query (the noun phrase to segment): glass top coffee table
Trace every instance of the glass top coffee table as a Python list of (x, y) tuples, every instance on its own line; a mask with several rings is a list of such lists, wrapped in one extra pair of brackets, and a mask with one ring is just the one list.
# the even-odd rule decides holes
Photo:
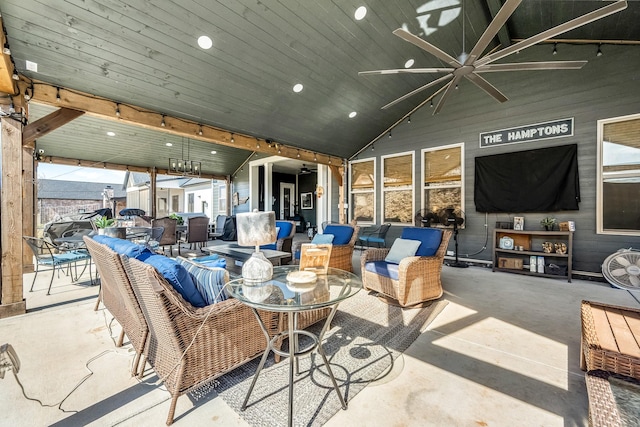
[[(267, 348), (262, 357), (242, 406), (242, 410), (246, 409), (248, 401), (270, 351), (284, 357), (289, 357), (289, 388), (288, 425), (292, 426), (293, 412), (293, 396), (294, 372), (298, 372), (298, 357), (308, 354), (316, 350), (320, 355), (344, 410), (348, 407), (340, 391), (322, 346), (322, 341), (340, 302), (356, 294), (362, 287), (361, 279), (354, 274), (343, 270), (329, 268), (326, 275), (317, 275), (315, 280), (305, 277), (307, 272), (299, 272), (298, 266), (275, 266), (272, 280), (257, 284), (245, 284), (242, 278), (230, 281), (227, 286), (230, 295), (252, 308), (268, 343)], [(318, 335), (297, 328), (298, 313), (330, 307), (331, 311)], [(257, 311), (257, 309), (288, 314), (288, 329), (271, 338)], [(304, 349), (298, 349), (298, 335), (308, 336), (313, 343)], [(284, 337), (289, 337), (289, 352), (284, 352), (274, 344)]]

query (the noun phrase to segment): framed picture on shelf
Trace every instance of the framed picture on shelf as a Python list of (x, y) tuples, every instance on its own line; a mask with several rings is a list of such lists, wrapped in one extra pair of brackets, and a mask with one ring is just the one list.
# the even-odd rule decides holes
[(309, 192), (310, 193), (301, 193), (301, 209), (307, 209), (305, 210), (313, 209), (313, 193)]
[(524, 230), (524, 217), (514, 217), (514, 224), (513, 229), (516, 230)]

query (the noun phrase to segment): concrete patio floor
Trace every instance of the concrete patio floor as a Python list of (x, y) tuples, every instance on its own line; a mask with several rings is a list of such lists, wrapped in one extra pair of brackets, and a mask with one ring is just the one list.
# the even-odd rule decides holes
[[(390, 373), (367, 387), (350, 401), (348, 410), (338, 412), (326, 426), (587, 426), (587, 397), (583, 373), (579, 367), (580, 323), (580, 300), (587, 299), (626, 306), (639, 307), (640, 294), (612, 288), (608, 284), (586, 280), (563, 281), (498, 272), (482, 267), (459, 269), (444, 266), (442, 276), (447, 307), (395, 363)], [(33, 274), (24, 275), (28, 314), (0, 320), (0, 344), (11, 343), (22, 362), (19, 377), (28, 396), (42, 401), (47, 407), (24, 397), (18, 384), (9, 372), (0, 383), (0, 426), (67, 426), (84, 425), (107, 426), (161, 426), (165, 423), (170, 397), (148, 366), (144, 379), (132, 378), (128, 372), (134, 355), (129, 344), (117, 349), (114, 345), (120, 331), (119, 326), (102, 306), (94, 312), (98, 286), (90, 286), (86, 272), (79, 284), (70, 284), (66, 278), (55, 279), (51, 296), (45, 295), (51, 272), (38, 278), (34, 292), (28, 292)], [(246, 426), (245, 422), (213, 392), (196, 402), (186, 395), (178, 400), (175, 425)], [(355, 250), (354, 265), (359, 270), (360, 250)], [(371, 304), (385, 304), (372, 295)]]

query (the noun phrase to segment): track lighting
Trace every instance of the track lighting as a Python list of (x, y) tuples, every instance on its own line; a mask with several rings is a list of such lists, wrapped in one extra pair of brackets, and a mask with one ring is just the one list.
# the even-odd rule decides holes
[(557, 54), (557, 43), (554, 43), (554, 46), (552, 54), (555, 55)]
[(603, 55), (602, 51), (601, 50), (601, 43), (600, 45), (599, 43), (598, 48), (596, 56), (599, 57)]
[(165, 127), (166, 126), (165, 119), (165, 115), (162, 115), (161, 126), (161, 127)]

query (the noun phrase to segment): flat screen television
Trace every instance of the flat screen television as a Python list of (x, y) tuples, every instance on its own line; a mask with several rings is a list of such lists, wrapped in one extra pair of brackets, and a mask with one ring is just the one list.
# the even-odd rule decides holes
[(475, 159), (475, 173), (474, 200), (477, 212), (500, 213), (549, 212), (579, 209), (580, 196), (577, 155), (577, 144), (477, 157)]

